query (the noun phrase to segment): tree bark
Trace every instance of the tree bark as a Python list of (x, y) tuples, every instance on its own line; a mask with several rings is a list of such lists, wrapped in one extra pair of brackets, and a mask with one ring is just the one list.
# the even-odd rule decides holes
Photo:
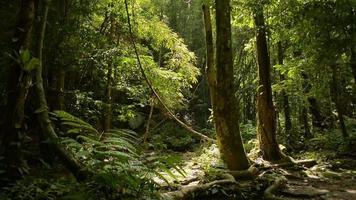
[[(284, 89), (282, 90), (283, 106), (285, 122), (285, 134), (287, 138), (289, 138), (291, 133), (292, 125), (290, 113), (289, 99)], [(284, 60), (283, 49), (281, 42), (279, 42), (278, 45), (278, 59), (279, 65), (283, 65), (284, 64)], [(285, 79), (284, 75), (280, 74), (280, 77), (281, 81), (284, 81)], [(289, 144), (289, 142), (291, 141), (287, 140)]]
[(244, 148), (239, 128), (238, 109), (237, 100), (234, 94), (233, 65), (231, 31), (230, 0), (220, 0), (216, 2), (216, 28), (217, 32), (216, 51), (216, 73), (214, 73), (213, 63), (210, 63), (213, 52), (211, 53), (212, 35), (209, 11), (205, 9), (205, 24), (207, 35), (207, 59), (209, 59), (209, 64), (208, 68), (209, 74), (209, 83), (211, 90), (211, 94), (213, 106), (213, 112), (218, 143), (222, 159), (223, 159), (229, 170), (244, 170), (249, 168), (249, 163)]
[[(17, 170), (23, 166), (21, 148), (21, 132), (24, 128), (24, 119), (25, 115), (24, 111), (27, 95), (32, 81), (30, 72), (24, 71), (19, 64), (14, 61), (13, 60), (9, 67), (9, 78), (7, 82), (7, 104), (5, 114), (6, 114), (2, 135), (1, 135), (3, 143), (2, 151), (4, 151), (5, 162), (7, 165), (7, 175), (10, 177), (17, 177), (22, 174)], [(35, 15), (35, 0), (22, 0), (15, 32), (12, 40), (16, 42), (13, 43), (13, 48), (14, 52), (18, 53), (25, 50), (29, 51), (32, 41), (32, 35), (33, 23)]]
[(266, 30), (263, 13), (263, 9), (264, 8), (260, 7), (255, 10), (255, 14), (254, 19), (256, 30), (257, 54), (258, 63), (258, 67), (259, 85), (257, 91), (257, 96), (258, 128), (258, 136), (260, 148), (261, 151), (265, 160), (270, 161), (277, 162), (287, 157), (281, 152), (277, 142), (276, 135), (276, 112), (273, 104), (272, 95), (271, 83), (270, 76), (270, 59), (268, 53), (267, 43), (266, 36)]
[(214, 107), (214, 101), (215, 97), (214, 96), (216, 89), (216, 74), (215, 61), (215, 57), (213, 41), (213, 34), (212, 30), (211, 17), (209, 5), (204, 5), (202, 6), (204, 21), (205, 32), (206, 48), (206, 70), (210, 93), (212, 107)]
[(47, 17), (48, 14), (49, 4), (48, 0), (44, 0), (45, 7), (44, 11), (43, 20), (41, 27), (41, 33), (38, 44), (38, 57), (40, 62), (39, 66), (35, 69), (35, 93), (36, 97), (35, 97), (37, 108), (35, 112), (36, 113), (38, 122), (39, 122), (42, 133), (46, 140), (48, 140), (50, 145), (54, 151), (59, 157), (63, 162), (65, 166), (69, 169), (78, 180), (84, 180), (88, 176), (89, 172), (85, 171), (83, 166), (81, 166), (79, 162), (69, 153), (64, 149), (59, 142), (56, 134), (49, 118), (48, 109), (45, 93), (43, 86), (42, 70), (43, 50), (43, 43), (45, 34)]

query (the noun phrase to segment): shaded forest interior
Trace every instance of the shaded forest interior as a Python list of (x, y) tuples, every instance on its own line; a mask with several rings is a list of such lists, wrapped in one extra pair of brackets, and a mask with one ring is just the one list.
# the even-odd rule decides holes
[(324, 199), (356, 200), (356, 0), (265, 0), (38, 0), (12, 0), (0, 2), (0, 200), (21, 200), (64, 199), (68, 200), (155, 199), (267, 199), (273, 200)]

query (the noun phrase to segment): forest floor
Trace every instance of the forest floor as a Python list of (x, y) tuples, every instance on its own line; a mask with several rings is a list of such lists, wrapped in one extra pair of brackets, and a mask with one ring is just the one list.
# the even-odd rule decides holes
[[(170, 179), (169, 184), (162, 180), (156, 180), (161, 184), (163, 189), (166, 194), (171, 194), (175, 191), (183, 191), (184, 199), (276, 199), (295, 200), (304, 199), (317, 200), (321, 199), (330, 200), (356, 200), (356, 155), (351, 154), (347, 155), (338, 155), (325, 151), (313, 152), (318, 164), (309, 167), (299, 166), (275, 167), (266, 162), (259, 159), (254, 160), (257, 169), (260, 168), (259, 173), (254, 179), (241, 180), (237, 179), (236, 183), (229, 184), (223, 181), (226, 177), (221, 171), (223, 167), (218, 158), (218, 149), (216, 145), (211, 145), (197, 151), (184, 153), (182, 157), (182, 167), (187, 174), (183, 176), (176, 172), (176, 179)], [(296, 154), (294, 158), (304, 159), (309, 157), (302, 154)]]
[[(284, 153), (293, 157), (295, 161), (308, 160), (314, 160), (313, 164), (275, 165), (262, 160), (258, 152), (258, 146), (255, 139), (251, 140), (245, 144), (248, 155), (255, 170), (253, 176), (233, 178), (226, 170), (220, 158), (218, 145), (214, 144), (195, 144), (177, 152), (169, 149), (159, 150), (150, 149), (142, 155), (150, 154), (160, 157), (174, 157), (178, 165), (174, 168), (160, 172), (166, 180), (157, 177), (153, 180), (159, 185), (159, 191), (153, 190), (152, 194), (153, 198), (125, 198), (129, 199), (156, 199), (157, 195), (163, 196), (165, 200), (185, 199), (208, 200), (256, 200), (260, 199), (283, 200), (356, 200), (356, 147), (356, 127), (351, 137), (346, 140), (337, 137), (334, 132), (317, 134), (310, 140), (301, 142), (301, 146), (296, 151)], [(94, 179), (100, 182), (77, 183), (72, 175), (61, 165), (51, 166), (42, 161), (33, 165), (28, 176), (11, 187), (0, 192), (0, 199), (22, 199), (26, 200), (49, 199), (65, 199), (69, 200), (76, 199), (85, 200), (90, 199), (124, 199), (116, 189), (102, 187), (116, 182), (110, 176), (105, 179)], [(99, 195), (100, 197), (92, 196), (92, 194)], [(10, 198), (1, 198), (6, 196)]]

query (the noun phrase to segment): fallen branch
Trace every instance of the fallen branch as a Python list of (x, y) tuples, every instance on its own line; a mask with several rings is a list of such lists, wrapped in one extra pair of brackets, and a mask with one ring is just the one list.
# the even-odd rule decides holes
[(166, 192), (168, 193), (161, 194), (161, 198), (167, 200), (181, 200), (188, 199), (195, 193), (197, 193), (208, 190), (210, 188), (217, 185), (222, 186), (230, 185), (238, 186), (238, 183), (235, 181), (230, 179), (227, 179), (223, 180), (219, 180), (215, 181), (205, 184), (201, 185), (189, 186), (185, 186), (183, 187), (179, 190), (171, 192)]

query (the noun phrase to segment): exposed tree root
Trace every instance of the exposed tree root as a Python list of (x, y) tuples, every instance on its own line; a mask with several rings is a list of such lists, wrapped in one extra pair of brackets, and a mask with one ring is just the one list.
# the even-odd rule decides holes
[(268, 200), (282, 200), (284, 199), (273, 194), (276, 191), (282, 188), (286, 185), (287, 181), (287, 179), (286, 178), (282, 176), (277, 178), (272, 185), (267, 188), (264, 193), (264, 198)]
[(316, 160), (310, 159), (308, 160), (303, 160), (288, 162), (281, 163), (279, 164), (275, 164), (267, 166), (260, 167), (259, 169), (261, 170), (265, 170), (273, 168), (279, 168), (288, 167), (301, 166), (309, 168), (317, 164)]
[(248, 170), (238, 171), (227, 171), (227, 173), (231, 174), (236, 180), (239, 179), (253, 179), (259, 174), (259, 170), (255, 167), (251, 166)]
[(185, 180), (179, 183), (182, 185), (187, 185), (195, 181), (198, 181), (199, 179), (199, 177), (194, 177), (187, 180)]
[(229, 179), (225, 179), (223, 180), (219, 180), (208, 183), (202, 185), (186, 186), (183, 187), (179, 190), (171, 192), (164, 193), (160, 195), (161, 198), (165, 200), (181, 200), (188, 199), (196, 193), (197, 193), (208, 190), (210, 188), (214, 186), (227, 186), (225, 185), (232, 186), (232, 185), (236, 186), (236, 189), (238, 189), (238, 183), (234, 180)]

